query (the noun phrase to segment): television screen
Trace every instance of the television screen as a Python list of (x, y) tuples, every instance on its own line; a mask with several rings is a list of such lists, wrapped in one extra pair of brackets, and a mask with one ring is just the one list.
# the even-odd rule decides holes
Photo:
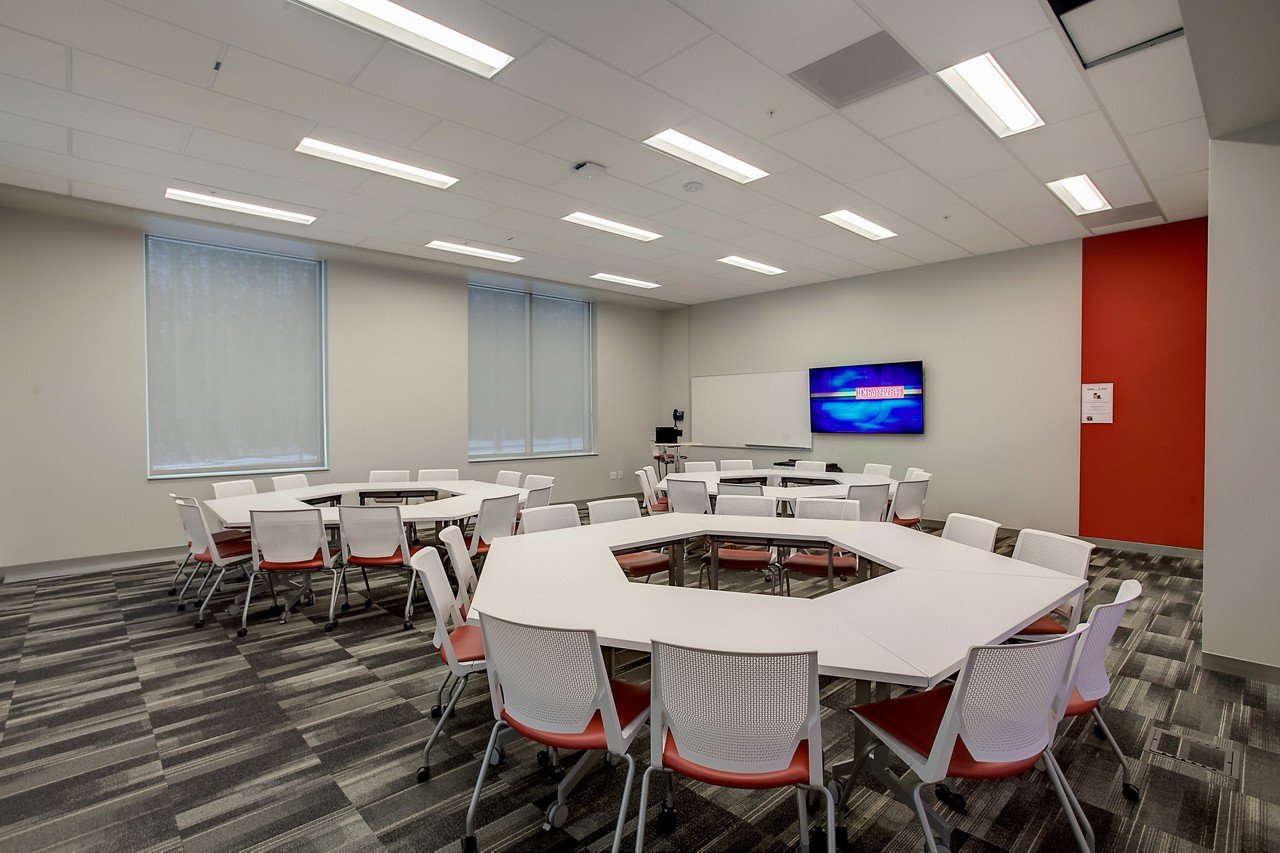
[(816, 433), (923, 434), (924, 427), (923, 365), (921, 361), (815, 368), (809, 370), (811, 430)]

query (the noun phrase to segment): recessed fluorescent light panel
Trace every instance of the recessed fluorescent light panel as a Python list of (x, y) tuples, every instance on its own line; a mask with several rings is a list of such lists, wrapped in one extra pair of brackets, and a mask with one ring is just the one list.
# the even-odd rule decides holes
[(508, 263), (513, 263), (523, 260), (523, 257), (515, 255), (477, 247), (438, 240), (433, 240), (425, 247), (440, 250)]
[(656, 288), (661, 286), (657, 283), (620, 276), (608, 273), (597, 273), (589, 277), (594, 279), (643, 288)]
[(649, 241), (661, 238), (660, 234), (599, 217), (578, 211), (561, 218), (566, 221), (642, 241)]
[(1046, 185), (1067, 206), (1077, 215), (1082, 215), (1107, 210), (1112, 207), (1087, 175), (1079, 175), (1051, 182)]
[(744, 184), (767, 176), (769, 173), (735, 157), (690, 137), (674, 129), (668, 129), (646, 140), (645, 144), (683, 160)]
[(821, 216), (822, 219), (858, 234), (871, 240), (879, 240), (898, 235), (892, 231), (848, 210), (838, 210)]
[(294, 0), (300, 3), (360, 28), (488, 79), (492, 77), (513, 60), (512, 56), (388, 0)]
[(316, 220), (315, 216), (289, 211), (204, 193), (200, 193), (167, 187), (165, 198), (199, 205), (306, 225), (310, 225)]
[(767, 275), (775, 275), (785, 273), (785, 270), (765, 264), (737, 256), (729, 256), (717, 260), (720, 262)]
[(989, 52), (937, 73), (939, 77), (998, 137), (1005, 137), (1043, 126), (1044, 122)]
[(446, 190), (457, 182), (457, 178), (334, 144), (311, 138), (304, 138), (295, 149), (298, 152), (325, 159)]

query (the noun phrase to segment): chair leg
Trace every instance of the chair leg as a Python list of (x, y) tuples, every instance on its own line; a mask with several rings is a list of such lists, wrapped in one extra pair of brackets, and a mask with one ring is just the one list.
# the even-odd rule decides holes
[(626, 760), (628, 767), (624, 785), (621, 804), (616, 825), (614, 841), (612, 847), (612, 853), (619, 853), (635, 775), (636, 766), (634, 758), (628, 753), (623, 753), (622, 757)]
[(645, 769), (642, 779), (638, 820), (636, 834), (635, 853), (642, 853), (644, 844), (646, 817), (651, 776), (658, 768), (652, 765)]
[(254, 584), (257, 578), (258, 572), (252, 570), (249, 574), (247, 588), (245, 594), (245, 598), (242, 607), (242, 624), (236, 635), (241, 637), (246, 636), (248, 632), (247, 625), (247, 619), (253, 591)]
[(192, 571), (188, 576), (181, 590), (178, 595), (177, 610), (181, 611), (185, 610), (185, 598), (189, 588), (195, 579), (200, 573), (201, 567), (201, 563), (196, 563)]
[(203, 627), (207, 609), (213, 596), (218, 590), (226, 573), (226, 567), (221, 567), (218, 577), (207, 595), (204, 599), (198, 612), (195, 627), (199, 628)]
[(1043, 766), (1055, 789), (1078, 845), (1084, 853), (1093, 853), (1095, 846), (1094, 834), (1090, 823), (1056, 759), (1047, 748), (1043, 755)]
[(418, 772), (418, 781), (425, 781), (430, 778), (430, 753), (446, 722), (452, 713), (465, 688), (470, 675), (463, 675), (455, 684), (448, 703), (444, 709), (426, 744), (423, 749), (422, 758), (422, 764)]
[(183, 560), (178, 566), (172, 579), (168, 593), (170, 595), (175, 595), (177, 592), (177, 583), (183, 572), (192, 559), (189, 549)]
[(1095, 707), (1091, 712), (1097, 727), (1101, 732), (1115, 754), (1122, 770), (1122, 789), (1125, 797), (1130, 800), (1136, 802), (1141, 798), (1138, 788), (1133, 784), (1127, 758), (1121, 750), (1113, 735), (1101, 714), (1100, 707)]
[(836, 849), (836, 832), (835, 825), (836, 811), (834, 795), (828, 786), (824, 785), (820, 789), (823, 793), (826, 804), (826, 812), (825, 816), (826, 824), (826, 831), (827, 849), (828, 853), (835, 853)]
[(808, 817), (806, 791), (799, 787), (795, 787), (795, 793), (798, 809), (798, 819), (800, 842), (799, 848), (802, 853), (808, 853), (810, 846), (810, 835)]
[(366, 590), (365, 608), (368, 609), (373, 606), (372, 592), (370, 586), (367, 571), (364, 567), (361, 567), (361, 572)]
[(403, 626), (405, 630), (409, 630), (413, 627), (411, 620), (413, 613), (413, 602), (416, 579), (416, 573), (411, 570), (409, 576), (408, 587), (405, 606)]
[(491, 757), (496, 745), (499, 734), (508, 725), (499, 720), (494, 726), (484, 755), (481, 761), (476, 783), (467, 810), (462, 848), (465, 853), (477, 850), (477, 843), (475, 837), (475, 820), (481, 794), (489, 766)]
[(331, 631), (336, 627), (336, 612), (339, 587), (340, 583), (345, 584), (345, 567), (341, 570), (336, 569), (332, 571), (333, 577), (331, 586), (331, 590), (329, 614), (329, 619), (324, 627), (326, 632)]
[(921, 797), (921, 789), (925, 783), (918, 782), (911, 788), (911, 798), (925, 836), (926, 847), (930, 853), (938, 853), (939, 849), (929, 819), (930, 813), (924, 804)]

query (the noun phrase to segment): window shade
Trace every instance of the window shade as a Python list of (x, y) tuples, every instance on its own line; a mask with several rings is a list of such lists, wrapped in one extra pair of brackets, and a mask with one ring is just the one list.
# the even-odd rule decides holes
[(149, 477), (312, 470), (328, 466), (325, 414), (324, 293), (322, 264), (317, 261), (147, 236), (146, 241), (146, 345), (148, 404)]

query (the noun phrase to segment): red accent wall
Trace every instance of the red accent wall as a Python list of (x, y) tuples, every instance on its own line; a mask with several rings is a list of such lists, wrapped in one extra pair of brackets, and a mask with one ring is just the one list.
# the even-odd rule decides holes
[(1085, 536), (1200, 549), (1203, 545), (1207, 219), (1199, 219), (1083, 239), (1081, 383), (1114, 382), (1114, 424), (1081, 425), (1080, 534)]

